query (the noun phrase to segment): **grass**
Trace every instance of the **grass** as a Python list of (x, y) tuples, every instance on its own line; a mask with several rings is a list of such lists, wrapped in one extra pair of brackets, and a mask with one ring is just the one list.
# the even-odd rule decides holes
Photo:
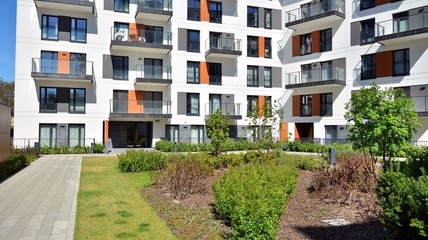
[(83, 239), (176, 239), (167, 226), (156, 214), (140, 194), (139, 189), (152, 183), (149, 173), (145, 172), (141, 173), (122, 173), (117, 169), (118, 163), (117, 158), (100, 157), (102, 158), (85, 158), (83, 159), (78, 200), (76, 222), (76, 227), (74, 237), (76, 240)]

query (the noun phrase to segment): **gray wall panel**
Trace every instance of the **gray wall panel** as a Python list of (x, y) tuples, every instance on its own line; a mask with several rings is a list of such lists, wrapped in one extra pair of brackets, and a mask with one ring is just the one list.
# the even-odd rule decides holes
[(178, 29), (178, 50), (188, 51), (187, 50), (187, 29), (179, 28)]
[(103, 57), (103, 78), (108, 79), (112, 79), (113, 77), (113, 72), (112, 59), (111, 55), (108, 55), (104, 54)]
[(109, 10), (114, 11), (114, 0), (104, 0), (104, 10)]
[(190, 142), (190, 140), (191, 134), (190, 136), (191, 126), (189, 125), (179, 125), (179, 136), (180, 142)]
[(272, 28), (275, 29), (282, 29), (282, 12), (281, 10), (273, 9), (272, 12)]
[(222, 94), (221, 97), (221, 103), (224, 104), (222, 103), (229, 104), (233, 104), (234, 102), (234, 95), (232, 94)]
[(279, 67), (272, 67), (272, 87), (277, 87), (281, 88), (282, 86), (282, 69)]
[(258, 11), (259, 13), (259, 17), (258, 22), (259, 28), (264, 28), (264, 8), (260, 7), (259, 7)]
[(57, 145), (60, 146), (64, 146), (68, 145), (68, 124), (64, 123), (61, 123), (57, 124)]
[(258, 68), (258, 72), (259, 88), (260, 86), (263, 87), (264, 85), (264, 68), (263, 66), (259, 66)]
[(359, 45), (361, 40), (361, 23), (359, 22), (354, 22), (352, 23), (351, 24), (351, 46)]
[(178, 92), (177, 95), (177, 114), (180, 115), (186, 115), (187, 98), (187, 94), (183, 92)]

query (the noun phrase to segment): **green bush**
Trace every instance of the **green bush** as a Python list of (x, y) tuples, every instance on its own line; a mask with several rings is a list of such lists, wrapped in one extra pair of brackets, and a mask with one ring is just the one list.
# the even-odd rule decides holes
[(418, 178), (409, 177), (402, 173), (396, 172), (386, 172), (381, 176), (377, 190), (377, 196), (383, 211), (381, 218), (381, 221), (390, 237), (396, 239), (426, 239), (428, 235), (428, 176), (424, 175)]
[(256, 239), (275, 239), (281, 215), (285, 209), (285, 204), (294, 190), (298, 175), (298, 169), (284, 165), (268, 164), (251, 164), (241, 167), (233, 168), (224, 174), (224, 176), (213, 184), (213, 189), (215, 200), (215, 206), (217, 213), (230, 223), (233, 228), (235, 238)]
[(25, 167), (28, 159), (26, 154), (20, 153), (13, 153), (9, 158), (9, 160), (5, 162), (0, 163), (0, 181), (1, 181), (18, 171)]
[(41, 147), (40, 152), (40, 153), (45, 155), (52, 154), (85, 154), (90, 153), (91, 150), (90, 147), (87, 147), (78, 145), (76, 146), (71, 148), (68, 146), (52, 146), (54, 147), (45, 146)]
[(167, 160), (165, 154), (159, 152), (139, 150), (127, 150), (125, 153), (118, 155), (119, 163), (119, 169), (123, 172), (138, 172), (152, 170), (158, 170), (164, 167)]
[(282, 155), (279, 159), (279, 163), (294, 167), (301, 170), (311, 170), (311, 171), (319, 169), (327, 165), (327, 162), (324, 160), (313, 156), (293, 155), (288, 154), (286, 155)]
[(104, 145), (102, 144), (98, 144), (98, 143), (94, 145), (94, 147), (93, 152), (96, 153), (104, 153)]

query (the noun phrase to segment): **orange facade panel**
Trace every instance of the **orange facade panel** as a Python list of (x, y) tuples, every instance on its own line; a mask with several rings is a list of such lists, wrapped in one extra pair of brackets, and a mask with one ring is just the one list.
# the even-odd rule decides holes
[(320, 31), (316, 31), (311, 33), (312, 43), (312, 53), (320, 52)]
[(265, 97), (263, 96), (258, 96), (258, 100), (259, 114), (260, 116), (264, 116), (264, 109), (263, 109), (265, 102)]
[(386, 51), (384, 52), (380, 52), (376, 53), (376, 78), (378, 78), (392, 76), (393, 70), (392, 61), (393, 63), (393, 52), (391, 51)]
[(201, 0), (200, 3), (200, 9), (201, 13), (200, 16), (201, 21), (209, 22), (210, 21), (209, 6), (209, 0)]
[(128, 113), (144, 113), (144, 104), (143, 106), (144, 92), (142, 91), (132, 90), (128, 90)]
[(208, 63), (206, 62), (200, 62), (200, 83), (203, 84), (209, 84), (208, 66)]
[(300, 116), (300, 95), (295, 95), (294, 97), (293, 95), (292, 102), (292, 115), (295, 116)]
[(144, 30), (144, 26), (143, 24), (129, 23), (129, 29), (130, 41), (139, 41), (139, 37), (143, 36), (142, 35), (141, 31)]
[(296, 35), (298, 36), (293, 36), (292, 39), (292, 55), (293, 57), (298, 56), (300, 56), (300, 35)]
[(313, 94), (312, 97), (312, 116), (320, 116), (320, 103), (321, 99), (320, 96), (322, 95), (318, 94)]
[(288, 122), (283, 121), (285, 122), (280, 122), (280, 140), (287, 140), (288, 138)]
[(264, 37), (260, 37), (259, 35), (259, 44), (258, 46), (259, 54), (258, 54), (260, 58), (263, 58), (265, 54), (265, 49), (264, 51), (265, 43), (265, 39)]
[(58, 73), (61, 74), (70, 74), (70, 52), (58, 52)]
[(104, 141), (106, 144), (109, 138), (109, 121), (107, 120), (105, 121), (104, 122)]

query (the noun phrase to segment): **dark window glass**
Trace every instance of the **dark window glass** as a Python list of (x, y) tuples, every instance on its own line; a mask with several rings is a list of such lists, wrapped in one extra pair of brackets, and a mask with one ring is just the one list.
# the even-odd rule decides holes
[(187, 115), (199, 115), (199, 94), (197, 93), (188, 93), (187, 96)]
[(198, 84), (200, 81), (200, 63), (198, 62), (192, 62), (188, 61), (187, 64), (187, 83), (194, 83)]
[(264, 87), (272, 87), (272, 68), (270, 67), (264, 67)]
[(258, 27), (259, 23), (258, 22), (258, 11), (259, 11), (257, 7), (253, 7), (249, 6), (247, 8), (247, 26), (250, 27)]
[(40, 124), (39, 127), (39, 139), (40, 145), (41, 147), (45, 147), (47, 146), (51, 147), (56, 145), (57, 133), (57, 125), (55, 124)]
[(209, 10), (210, 18), (210, 22), (217, 23), (221, 23), (222, 21), (222, 3), (220, 2), (214, 2), (210, 1), (209, 4)]
[(273, 28), (272, 27), (272, 10), (270, 9), (264, 9), (264, 28), (269, 29)]
[(327, 61), (325, 62), (321, 62), (321, 74), (320, 79), (321, 81), (334, 80), (333, 77), (334, 79), (333, 75), (337, 75), (338, 74), (333, 74), (334, 67), (333, 66), (333, 62), (331, 61)]
[(368, 19), (370, 20), (361, 21), (361, 44), (365, 44), (372, 43), (374, 42), (375, 32), (375, 19)]
[(85, 113), (86, 92), (86, 89), (75, 89), (71, 88), (70, 91), (69, 111), (71, 113)]
[(87, 20), (85, 19), (78, 19), (72, 18), (71, 21), (71, 41), (80, 42), (86, 42), (87, 30)]
[(302, 116), (311, 116), (312, 114), (312, 95), (301, 95), (301, 99), (300, 114)]
[(145, 58), (144, 61), (144, 78), (161, 79), (163, 79), (163, 60), (161, 59), (157, 59)]
[(222, 71), (221, 67), (221, 63), (208, 63), (208, 64), (209, 84), (214, 85), (221, 85)]
[(42, 15), (42, 39), (51, 40), (58, 40), (58, 17), (54, 16), (52, 16)]
[(258, 77), (258, 67), (256, 66), (247, 66), (247, 86), (252, 87), (257, 87), (259, 86)]
[(42, 51), (41, 54), (41, 72), (44, 73), (58, 73), (58, 53), (56, 52)]
[(332, 50), (332, 29), (326, 29), (328, 30), (324, 30), (320, 31), (320, 52), (328, 51)]
[(258, 37), (254, 36), (248, 36), (247, 39), (247, 56), (252, 57), (258, 57)]
[(86, 54), (76, 53), (71, 53), (70, 56), (70, 74), (73, 74), (86, 75)]
[(57, 88), (41, 87), (40, 90), (40, 112), (56, 112), (57, 110)]
[(69, 127), (69, 136), (68, 143), (70, 147), (81, 146), (85, 146), (85, 125), (83, 124), (70, 124)]
[(200, 19), (200, 0), (188, 0), (188, 5), (187, 12), (188, 20), (194, 20), (199, 21)]
[(375, 55), (373, 54), (369, 55), (366, 55), (362, 56), (362, 61), (361, 78), (362, 80), (367, 79), (372, 79), (376, 78), (376, 62)]
[(257, 114), (258, 114), (258, 96), (247, 96), (247, 116), (251, 116)]
[(326, 94), (321, 94), (320, 98), (320, 115), (323, 116), (332, 116), (332, 112), (333, 108), (332, 106), (333, 102), (333, 94), (331, 93), (324, 93)]
[(409, 75), (410, 67), (409, 61), (410, 63), (409, 54), (409, 49), (401, 49), (403, 50), (399, 50), (393, 51), (393, 75), (396, 76)]
[(177, 125), (166, 125), (165, 128), (165, 136), (166, 140), (173, 142), (179, 143), (179, 126)]
[(190, 142), (194, 144), (199, 144), (204, 142), (204, 126), (202, 125), (192, 125), (191, 128), (191, 140)]
[(114, 35), (113, 37), (115, 41), (129, 41), (129, 25), (126, 23), (121, 23), (115, 22), (114, 25)]
[(303, 64), (305, 65), (301, 65), (301, 77), (302, 83), (311, 82), (312, 82), (312, 65), (310, 64)]
[(112, 56), (113, 66), (113, 79), (123, 80), (127, 80), (128, 78), (128, 57), (114, 56)]
[(192, 52), (199, 52), (200, 50), (200, 32), (195, 30), (187, 30), (187, 51)]
[(265, 38), (264, 41), (265, 39), (264, 46), (264, 57), (267, 58), (272, 58), (272, 49), (271, 38)]
[(141, 39), (143, 41), (141, 42), (162, 44), (164, 40), (164, 36), (163, 27), (155, 26), (151, 26), (145, 25), (143, 33)]
[[(407, 11), (405, 12), (404, 12), (393, 14), (393, 33), (398, 33), (406, 31), (410, 30), (409, 29), (409, 12)], [(423, 18), (425, 14), (420, 16), (422, 17)], [(415, 18), (417, 17), (416, 15)]]
[(361, 0), (360, 3), (360, 10), (363, 10), (375, 7), (375, 0)]
[(219, 94), (210, 94), (209, 97), (209, 113), (210, 115), (214, 114), (217, 110), (222, 110), (221, 107), (222, 109), (221, 99), (221, 95)]
[(311, 3), (308, 3), (301, 5), (301, 18), (304, 19), (311, 16)]
[(312, 39), (310, 32), (309, 34), (305, 34), (300, 36), (300, 55), (304, 55), (309, 54), (311, 53)]
[(128, 13), (129, 11), (129, 0), (114, 0), (114, 11), (119, 12), (124, 12)]

